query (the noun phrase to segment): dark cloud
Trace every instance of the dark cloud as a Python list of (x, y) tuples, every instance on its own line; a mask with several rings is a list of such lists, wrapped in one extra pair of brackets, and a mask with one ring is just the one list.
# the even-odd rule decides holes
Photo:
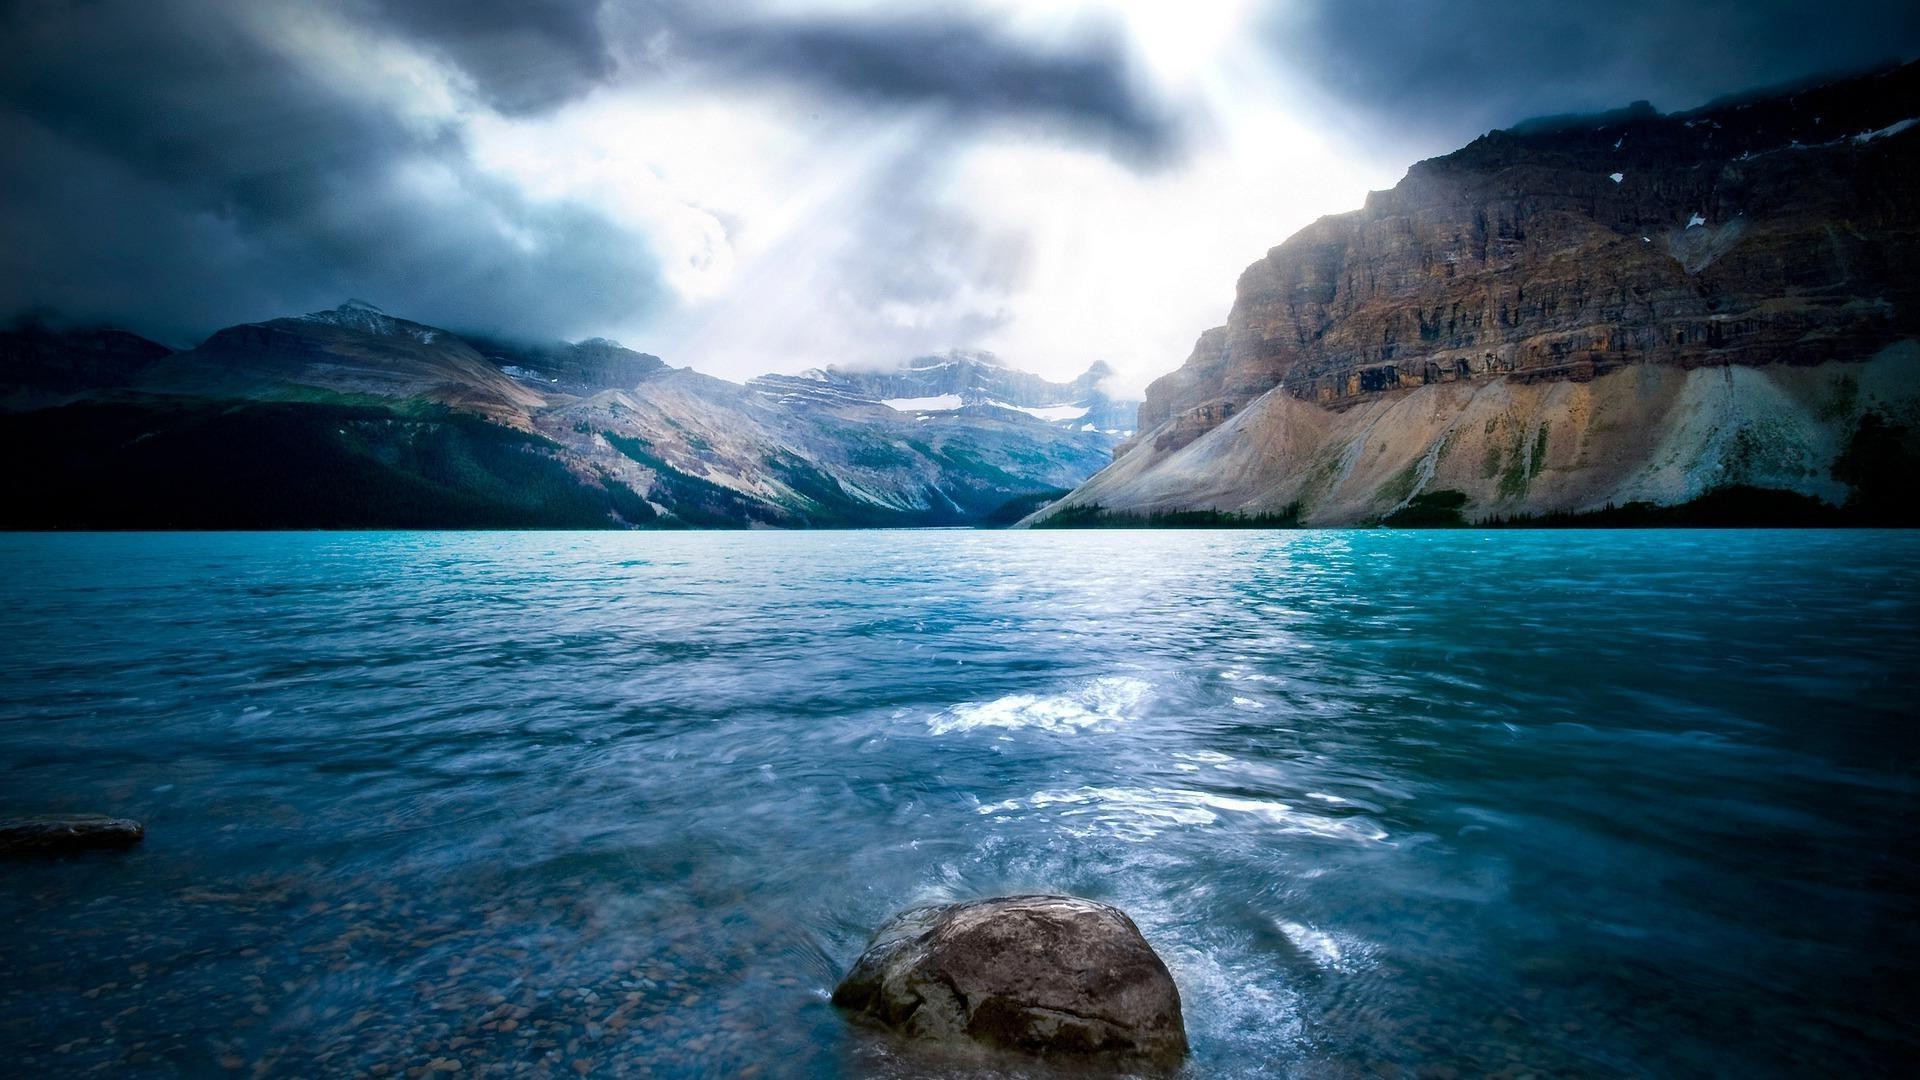
[(10, 63), (0, 74), (0, 133), (9, 149), (0, 165), (0, 314), (37, 308), (119, 323), (181, 341), (228, 323), (328, 306), (349, 295), (366, 297), (412, 317), (445, 324), (563, 334), (631, 319), (657, 301), (661, 286), (645, 242), (580, 206), (530, 203), (473, 166), (455, 131), (407, 119), (360, 87), (334, 85), (260, 39), (230, 5), (182, 1), (164, 5), (96, 0), (92, 3), (19, 5), (0, 12), (0, 32), (10, 43)]
[[(717, 0), (319, 0), (307, 9), (234, 0), (0, 0), (0, 35), (8, 44), (0, 98), (0, 319), (29, 308), (124, 323), (180, 342), (232, 322), (327, 306), (351, 294), (426, 321), (522, 334), (581, 334), (634, 325), (670, 299), (646, 241), (583, 205), (533, 201), (473, 163), (460, 126), (385, 95), (376, 57), (343, 76), (312, 62), (311, 13), (349, 23), (376, 40), (397, 39), (459, 74), (488, 108), (531, 119), (606, 86), (689, 97), (748, 85), (827, 110), (906, 110), (946, 120), (927, 145), (903, 149), (898, 175), (880, 180), (843, 223), (849, 242), (788, 273), (816, 273), (820, 293), (846, 298), (850, 326), (864, 309), (949, 311), (954, 342), (996, 325), (990, 300), (1025, 274), (1021, 239), (982, 229), (924, 178), (982, 127), (1031, 126), (1145, 169), (1180, 157), (1188, 119), (1144, 88), (1115, 29), (1096, 23), (1046, 42), (1005, 33), (953, 4), (809, 15)], [(1869, 0), (1625, 0), (1593, 6), (1506, 0), (1307, 0), (1276, 7), (1261, 27), (1278, 60), (1324, 89), (1330, 112), (1430, 153), (1536, 114), (1611, 108), (1642, 97), (1670, 110), (1738, 90), (1920, 53), (1920, 5)]]
[(1908, 0), (1611, 0), (1605, 3), (1556, 3), (1533, 0), (1315, 0), (1277, 10), (1266, 30), (1282, 61), (1312, 77), (1337, 103), (1353, 108), (1366, 122), (1441, 148), (1533, 116), (1612, 108), (1645, 98), (1666, 111), (1698, 105), (1718, 96), (1821, 74), (1856, 70), (1886, 60), (1911, 59), (1920, 49), (1920, 5)]
[(1049, 48), (1017, 41), (976, 20), (948, 12), (895, 14), (876, 4), (878, 14), (809, 16), (765, 13), (754, 4), (713, 0), (383, 0), (370, 12), (389, 27), (458, 64), (503, 111), (536, 111), (567, 100), (626, 73), (645, 78), (656, 62), (643, 55), (656, 46), (723, 82), (773, 82), (820, 89), (868, 106), (934, 106), (969, 121), (1042, 119), (1080, 137), (1102, 141), (1129, 158), (1157, 159), (1176, 145), (1176, 123), (1138, 85), (1119, 35), (1109, 26), (1092, 23)]
[(1095, 28), (1052, 50), (1014, 43), (978, 24), (953, 17), (897, 17), (880, 20), (694, 22), (681, 30), (686, 47), (734, 79), (801, 81), (866, 104), (934, 106), (968, 121), (1018, 120), (1050, 123), (1081, 139), (1100, 142), (1122, 159), (1150, 165), (1177, 152), (1180, 132), (1174, 118), (1139, 86), (1118, 38)]
[(526, 114), (550, 109), (611, 80), (618, 67), (600, 23), (601, 0), (381, 0), (365, 12), (465, 71), (491, 106), (506, 114)]
[[(376, 58), (343, 78), (313, 63), (310, 16), (354, 26), (371, 40), (397, 40), (460, 73), (486, 105), (507, 115), (536, 116), (607, 85), (654, 86), (676, 95), (769, 80), (824, 107), (931, 108), (964, 123), (1041, 122), (1134, 161), (1162, 158), (1175, 144), (1174, 128), (1133, 85), (1121, 47), (1095, 33), (1043, 50), (949, 18), (748, 19), (751, 5), (583, 0), (337, 0), (302, 11), (235, 0), (0, 0), (0, 36), (9, 43), (0, 90), (0, 318), (31, 309), (118, 323), (182, 343), (229, 323), (322, 307), (355, 295), (427, 322), (532, 334), (579, 334), (638, 323), (667, 297), (647, 242), (584, 206), (532, 202), (473, 164), (457, 123), (437, 123), (382, 92)], [(873, 205), (861, 233), (912, 238), (914, 252), (893, 249), (890, 267), (921, 267), (883, 282), (929, 301), (973, 283), (946, 280), (941, 251), (975, 243), (957, 220), (931, 217), (916, 206)]]
[(1115, 29), (1093, 22), (1049, 48), (1019, 41), (956, 13), (869, 14), (809, 16), (765, 13), (754, 4), (713, 0), (376, 0), (362, 13), (461, 68), (495, 107), (510, 113), (536, 112), (562, 103), (627, 74), (643, 79), (657, 70), (658, 58), (645, 55), (662, 47), (697, 73), (725, 82), (772, 82), (822, 90), (866, 106), (932, 106), (969, 121), (1042, 120), (1074, 136), (1099, 141), (1131, 160), (1157, 160), (1175, 149), (1178, 125), (1138, 84)]

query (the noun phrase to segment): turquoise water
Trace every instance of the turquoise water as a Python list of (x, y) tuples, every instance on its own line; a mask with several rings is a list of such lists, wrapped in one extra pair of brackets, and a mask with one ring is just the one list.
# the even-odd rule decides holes
[(876, 923), (910, 903), (1020, 891), (1070, 891), (1123, 905), (1169, 962), (1186, 1004), (1195, 1076), (1600, 1076), (1892, 1074), (1920, 1055), (1905, 994), (1918, 951), (1915, 703), (1920, 691), (1920, 535), (1860, 532), (1088, 532), (1084, 533), (0, 535), (0, 812), (99, 811), (145, 818), (149, 840), (129, 854), (0, 865), (0, 1041), (18, 1073), (357, 1075), (376, 1066), (677, 1077), (915, 1075), (911, 1052), (847, 1027), (825, 999)]

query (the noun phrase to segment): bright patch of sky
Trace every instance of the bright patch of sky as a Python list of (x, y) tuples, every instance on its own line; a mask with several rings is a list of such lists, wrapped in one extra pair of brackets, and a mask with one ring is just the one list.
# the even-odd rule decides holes
[[(1224, 322), (1240, 270), (1313, 218), (1358, 207), (1369, 189), (1392, 186), (1409, 162), (1397, 150), (1369, 159), (1338, 140), (1337, 125), (1287, 82), (1247, 34), (1248, 0), (1186, 3), (980, 0), (955, 7), (1039, 48), (1066, 48), (1091, 27), (1117, 34), (1149, 97), (1178, 111), (1191, 137), (1171, 161), (1142, 165), (1047, 125), (1010, 122), (956, 126), (935, 109), (854, 108), (773, 85), (607, 88), (544, 116), (473, 115), (464, 125), (478, 164), (536, 199), (584, 202), (647, 240), (673, 293), (667, 306), (618, 326), (580, 327), (726, 378), (826, 366), (878, 367), (956, 348), (990, 349), (1012, 366), (1064, 381), (1099, 360), (1117, 369), (1111, 388), (1130, 395), (1183, 361), (1199, 332)], [(871, 3), (777, 1), (770, 11), (873, 13)], [(912, 287), (888, 288), (895, 273)]]

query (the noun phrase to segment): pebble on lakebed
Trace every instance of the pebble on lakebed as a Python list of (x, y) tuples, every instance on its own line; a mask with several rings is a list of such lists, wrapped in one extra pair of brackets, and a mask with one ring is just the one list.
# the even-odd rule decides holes
[(0, 819), (0, 854), (56, 854), (86, 850), (128, 848), (144, 839), (145, 827), (137, 821), (100, 815), (80, 814)]
[(1183, 1060), (1188, 1050), (1179, 994), (1167, 968), (1126, 913), (1106, 904), (1068, 896), (1026, 895), (907, 909), (881, 927), (833, 995), (833, 1003), (861, 1019), (914, 1038), (979, 1045), (1055, 1058), (1111, 1058), (1171, 1066)]

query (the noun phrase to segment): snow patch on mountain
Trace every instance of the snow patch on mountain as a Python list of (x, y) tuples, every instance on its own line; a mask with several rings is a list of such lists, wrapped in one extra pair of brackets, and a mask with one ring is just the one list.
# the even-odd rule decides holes
[(1853, 136), (1853, 142), (1860, 144), (1871, 142), (1877, 139), (1898, 135), (1920, 124), (1920, 117), (1911, 117), (1882, 128)]
[(896, 411), (909, 413), (947, 411), (960, 409), (964, 403), (959, 394), (947, 394), (927, 397), (886, 399), (879, 402)]
[(301, 321), (329, 325), (375, 336), (407, 338), (425, 344), (433, 343), (441, 334), (436, 329), (391, 316), (375, 305), (358, 299), (350, 299), (334, 309), (306, 314), (298, 317)]
[(1017, 405), (999, 401), (988, 401), (990, 405), (1001, 408), (1021, 412), (1047, 422), (1053, 423), (1079, 420), (1090, 411), (1090, 406), (1083, 404), (1065, 404), (1036, 407)]

